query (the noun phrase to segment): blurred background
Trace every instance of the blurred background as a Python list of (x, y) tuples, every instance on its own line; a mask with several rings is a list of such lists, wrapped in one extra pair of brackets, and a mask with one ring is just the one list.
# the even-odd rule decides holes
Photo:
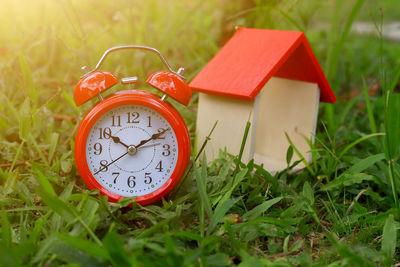
[[(380, 51), (379, 32), (382, 26), (389, 26), (400, 20), (400, 6), (397, 0), (383, 0), (379, 1), (309, 0), (239, 0), (235, 1), (223, 0), (173, 0), (169, 1), (153, 0), (142, 1), (122, 0), (111, 1), (99, 0), (1, 0), (0, 19), (0, 70), (2, 74), (1, 87), (6, 91), (12, 90), (17, 95), (23, 92), (21, 62), (25, 60), (31, 72), (32, 78), (42, 98), (44, 92), (51, 94), (51, 90), (60, 88), (71, 92), (80, 74), (80, 67), (86, 65), (92, 68), (106, 49), (112, 46), (126, 44), (137, 44), (157, 47), (167, 58), (173, 67), (185, 66), (189, 81), (233, 34), (235, 25), (249, 27), (304, 31), (312, 46), (331, 83), (336, 84), (335, 90), (345, 91), (360, 85), (360, 76), (372, 77), (376, 73), (379, 53), (384, 52), (383, 59), (388, 70), (400, 62), (396, 56), (400, 54), (399, 36), (393, 38), (395, 30), (400, 36), (400, 27), (385, 27), (384, 50)], [(127, 52), (113, 57), (104, 68), (123, 73), (135, 73), (146, 76), (154, 68), (162, 68), (161, 63), (147, 54)], [(344, 31), (350, 31), (344, 40), (340, 40)], [(335, 54), (331, 51), (338, 49), (340, 53)], [(391, 34), (392, 38), (385, 38)]]
[[(73, 165), (72, 151), (74, 135), (78, 121), (93, 104), (89, 102), (79, 109), (73, 103), (72, 96), (75, 85), (83, 73), (81, 66), (93, 68), (105, 50), (113, 46), (131, 44), (151, 46), (160, 50), (175, 70), (182, 66), (186, 69), (185, 75), (189, 82), (233, 34), (237, 26), (287, 30), (304, 31), (338, 99), (337, 105), (321, 105), (320, 121), (326, 123), (330, 134), (352, 139), (359, 136), (358, 132), (370, 132), (362, 90), (364, 77), (377, 121), (383, 120), (382, 101), (380, 89), (382, 74), (390, 81), (395, 75), (395, 71), (400, 62), (400, 7), (397, 0), (351, 0), (281, 0), (240, 0), (236, 1), (222, 0), (172, 0), (168, 1), (154, 0), (139, 1), (125, 0), (108, 1), (104, 0), (0, 0), (0, 109), (0, 140), (3, 148), (0, 152), (0, 165), (9, 167), (12, 162), (35, 159), (49, 163), (54, 154), (60, 153), (62, 159), (56, 157), (55, 172), (62, 168), (67, 172)], [(143, 52), (124, 51), (109, 56), (101, 69), (113, 72), (119, 77), (138, 75), (140, 82), (137, 88), (147, 88), (144, 82), (151, 73), (164, 68), (157, 56)], [(191, 106), (187, 109), (177, 105), (186, 120), (193, 137), (195, 132), (196, 102), (198, 96), (194, 94)], [(18, 152), (24, 145), (29, 147), (23, 157)], [(324, 131), (324, 126), (320, 122), (318, 131)], [(53, 147), (60, 142), (65, 145)]]
[[(53, 262), (54, 266), (71, 261), (87, 266), (81, 250), (98, 257), (103, 251), (88, 241), (88, 234), (102, 246), (98, 238), (118, 233), (125, 243), (104, 241), (111, 253), (129, 246), (131, 258), (146, 257), (159, 261), (161, 267), (175, 248), (166, 229), (180, 229), (183, 241), (176, 246), (182, 251), (192, 248), (185, 256), (192, 262), (200, 253), (220, 264), (221, 256), (227, 265), (245, 260), (245, 250), (254, 255), (275, 254), (274, 259), (287, 256), (289, 244), (301, 244), (290, 251), (295, 258), (304, 241), (305, 260), (298, 259), (298, 265), (309, 266), (317, 258), (323, 267), (337, 259), (341, 266), (369, 266), (363, 258), (390, 267), (393, 254), (398, 263), (396, 232), (399, 228), (400, 156), (399, 84), (400, 72), (400, 4), (398, 0), (129, 0), (0, 0), (0, 197), (2, 237), (6, 242), (0, 242), (0, 265), (10, 266), (14, 263), (49, 266), (55, 258), (47, 253), (56, 253), (62, 260)], [(187, 81), (191, 80), (234, 33), (236, 26), (286, 30), (304, 31), (338, 99), (336, 105), (321, 104), (314, 153), (313, 171), (291, 174), (286, 171), (272, 176), (261, 168), (250, 171), (238, 188), (230, 174), (233, 170), (229, 157), (216, 160), (202, 169), (212, 203), (218, 203), (220, 192), (227, 190), (240, 200), (232, 210), (234, 233), (224, 232), (225, 222), (200, 246), (192, 237), (204, 232), (204, 205), (199, 201), (198, 189), (193, 171), (176, 197), (160, 206), (123, 210), (116, 204), (108, 204), (94, 192), (87, 190), (75, 167), (73, 152), (75, 133), (81, 119), (95, 101), (76, 107), (72, 98), (74, 87), (83, 74), (82, 66), (94, 67), (105, 50), (113, 46), (130, 44), (151, 46), (160, 50), (174, 70), (185, 66)], [(116, 74), (119, 78), (137, 75), (141, 82), (135, 88), (148, 88), (144, 82), (151, 73), (165, 68), (155, 55), (142, 52), (123, 51), (109, 56), (102, 68)], [(239, 228), (241, 216), (257, 209), (265, 200), (277, 196), (285, 196), (285, 204), (275, 205), (273, 212), (267, 211), (271, 228), (245, 220)], [(198, 94), (194, 94), (189, 108), (174, 103), (184, 116), (194, 140)], [(43, 199), (37, 193), (47, 191), (58, 197)], [(84, 230), (75, 219), (84, 219), (91, 228)], [(63, 233), (64, 242), (55, 243), (54, 233)], [(157, 246), (145, 247), (151, 237)], [(65, 249), (68, 242), (80, 250)], [(327, 240), (329, 231), (339, 238)], [(181, 264), (182, 260), (174, 254), (175, 260)], [(110, 91), (122, 90), (120, 85)], [(73, 210), (73, 216), (63, 216)], [(253, 170), (253, 164), (246, 165)]]

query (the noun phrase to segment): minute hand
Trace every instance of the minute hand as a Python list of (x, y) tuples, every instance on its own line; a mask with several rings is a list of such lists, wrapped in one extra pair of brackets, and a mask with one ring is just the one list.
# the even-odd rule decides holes
[(152, 135), (149, 139), (143, 140), (136, 146), (135, 145), (136, 149), (140, 147), (150, 141), (158, 138), (167, 131), (170, 129), (168, 128), (169, 129), (164, 129), (164, 130), (158, 133)]

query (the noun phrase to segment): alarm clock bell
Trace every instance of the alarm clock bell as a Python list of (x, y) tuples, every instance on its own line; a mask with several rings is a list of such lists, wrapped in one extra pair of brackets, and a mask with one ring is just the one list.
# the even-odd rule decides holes
[(118, 78), (110, 72), (104, 71), (95, 71), (84, 76), (75, 87), (74, 93), (73, 97), (76, 104), (78, 106), (86, 102), (92, 98), (97, 95), (101, 96), (101, 92), (105, 91), (113, 86), (118, 83)]
[[(77, 106), (81, 105), (97, 95), (102, 101), (103, 99), (101, 93), (112, 87), (118, 83), (118, 78), (110, 72), (104, 71), (98, 71), (102, 63), (109, 53), (119, 50), (128, 49), (137, 49), (150, 51), (155, 53), (160, 57), (164, 64), (170, 71), (158, 71), (149, 76), (146, 82), (155, 88), (164, 93), (161, 99), (163, 101), (169, 96), (181, 103), (185, 105), (189, 104), (191, 97), (191, 90), (182, 75), (185, 69), (181, 68), (176, 72), (174, 72), (159, 51), (153, 48), (144, 46), (119, 46), (117, 47), (113, 47), (106, 51), (94, 70), (90, 71), (84, 75), (75, 87), (74, 96), (74, 100)], [(124, 85), (135, 83), (137, 82), (137, 77), (127, 77), (121, 79), (121, 83)], [(86, 66), (81, 69), (86, 69)]]

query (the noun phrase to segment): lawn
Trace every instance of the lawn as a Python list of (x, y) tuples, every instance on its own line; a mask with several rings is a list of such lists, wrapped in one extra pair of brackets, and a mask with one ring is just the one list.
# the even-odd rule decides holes
[[(1, 0), (0, 17), (0, 206), (0, 266), (257, 266), (391, 266), (400, 264), (398, 233), (400, 226), (400, 164), (400, 118), (397, 113), (400, 109), (400, 44), (387, 39), (382, 31), (386, 24), (400, 19), (398, 0), (263, 1), (259, 0), (176, 0), (116, 1), (94, 0)], [(200, 147), (205, 140), (196, 140), (196, 116), (198, 95), (194, 93), (189, 107), (173, 102), (186, 121), (191, 136), (193, 166), (177, 189), (157, 204), (142, 207), (135, 204), (134, 199), (127, 198), (117, 203), (110, 203), (95, 190), (88, 190), (77, 170), (73, 153), (76, 130), (80, 121), (96, 100), (77, 107), (72, 98), (74, 88), (82, 75), (81, 66), (94, 67), (105, 50), (115, 45), (132, 44), (152, 46), (161, 51), (175, 70), (184, 65), (186, 78), (190, 81), (234, 33), (236, 25), (259, 28), (304, 31), (338, 99), (334, 105), (321, 103), (315, 143), (309, 147), (313, 154), (313, 162), (301, 172), (290, 173), (291, 166), (279, 173), (271, 174), (253, 162), (239, 162), (238, 157), (221, 150), (218, 160), (208, 161), (201, 153), (196, 161), (195, 145)], [(136, 87), (152, 90), (143, 82), (153, 71), (163, 69), (161, 62), (148, 54), (123, 52), (110, 57), (102, 68), (122, 77), (137, 75), (141, 81)], [(369, 22), (374, 30), (371, 34), (360, 35), (351, 29), (355, 21)], [(287, 154), (289, 160), (294, 151), (291, 147)], [(117, 85), (113, 92), (122, 88)]]

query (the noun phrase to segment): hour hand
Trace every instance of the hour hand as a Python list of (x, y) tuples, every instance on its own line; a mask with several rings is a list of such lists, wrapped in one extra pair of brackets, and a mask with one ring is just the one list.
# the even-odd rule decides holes
[(117, 143), (121, 144), (127, 148), (129, 148), (129, 146), (122, 142), (119, 137), (110, 135), (110, 136), (113, 140), (116, 144)]

